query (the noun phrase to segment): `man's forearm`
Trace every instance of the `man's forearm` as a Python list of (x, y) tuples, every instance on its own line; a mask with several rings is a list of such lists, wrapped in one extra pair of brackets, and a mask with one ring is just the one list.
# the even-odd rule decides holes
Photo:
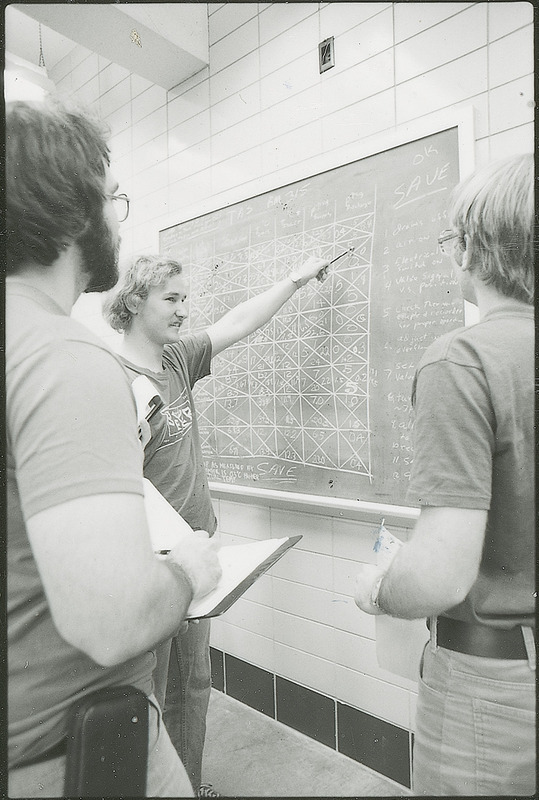
[(378, 592), (378, 606), (382, 611), (393, 616), (409, 619), (415, 619), (427, 617), (437, 614), (447, 609), (448, 604), (455, 604), (445, 596), (440, 596), (439, 588), (428, 575), (419, 572), (412, 562), (404, 548), (395, 558), (382, 580)]
[(94, 652), (89, 654), (103, 666), (113, 666), (152, 648), (159, 642), (175, 634), (184, 619), (192, 599), (193, 591), (189, 581), (179, 568), (174, 572), (163, 562), (156, 559), (148, 573), (133, 590), (132, 594), (125, 598), (125, 603), (118, 603), (116, 619), (103, 626), (100, 643), (93, 643)]
[(367, 613), (376, 614), (380, 610), (393, 616), (412, 619), (431, 616), (450, 609), (464, 600), (476, 580), (479, 568), (486, 523), (486, 512), (482, 510), (424, 507), (416, 524), (412, 539), (401, 547), (392, 561), (379, 586), (376, 607), (371, 604), (372, 589), (380, 573), (380, 569), (371, 565), (364, 565), (357, 576), (355, 599), (357, 605)]
[(293, 295), (297, 288), (291, 279), (287, 278), (275, 284), (267, 290), (241, 303), (229, 312), (222, 318), (224, 322), (235, 327), (240, 340), (268, 322)]

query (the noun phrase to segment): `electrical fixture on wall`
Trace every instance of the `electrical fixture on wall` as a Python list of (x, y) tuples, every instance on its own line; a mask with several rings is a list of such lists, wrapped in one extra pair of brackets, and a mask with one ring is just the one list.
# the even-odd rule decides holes
[(321, 73), (331, 68), (335, 65), (334, 54), (334, 37), (332, 36), (319, 43), (318, 49), (319, 51), (319, 71)]
[(43, 53), (41, 33), (41, 25), (39, 25), (39, 63), (35, 65), (7, 51), (5, 53), (4, 86), (4, 96), (6, 102), (17, 100), (41, 100), (47, 95), (55, 92), (56, 88), (53, 82), (48, 76)]

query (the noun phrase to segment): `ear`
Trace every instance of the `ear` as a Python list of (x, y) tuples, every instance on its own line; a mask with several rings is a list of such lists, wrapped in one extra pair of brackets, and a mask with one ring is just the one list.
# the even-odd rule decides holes
[(139, 294), (134, 294), (127, 297), (124, 301), (127, 308), (133, 315), (137, 314), (142, 304), (143, 299)]
[(469, 250), (467, 244), (466, 236), (464, 236), (464, 240), (459, 240), (455, 248), (454, 257), (456, 262), (459, 267), (463, 272), (468, 271), (469, 267)]

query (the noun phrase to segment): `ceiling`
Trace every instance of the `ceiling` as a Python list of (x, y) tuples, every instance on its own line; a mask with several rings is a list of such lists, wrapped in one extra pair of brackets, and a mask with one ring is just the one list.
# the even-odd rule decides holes
[(40, 22), (43, 59), (50, 76), (56, 65), (75, 48), (81, 45), (148, 79), (168, 90), (205, 67), (208, 62), (207, 5), (203, 3), (166, 3), (62, 4), (30, 4), (9, 5), (5, 11), (5, 45), (6, 51), (35, 65), (39, 65), (40, 51)]

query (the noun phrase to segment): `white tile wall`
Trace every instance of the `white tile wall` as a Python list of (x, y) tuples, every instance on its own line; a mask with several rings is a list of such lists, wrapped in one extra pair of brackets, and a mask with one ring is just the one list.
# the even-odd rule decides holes
[[(305, 19), (284, 32), (276, 38), (266, 39), (267, 43), (261, 45), (259, 50), (260, 62), (260, 78), (264, 77), (287, 64), (290, 59), (294, 60), (307, 53), (312, 51), (316, 53), (316, 63), (318, 63), (318, 44), (319, 38), (318, 27), (318, 20), (316, 14), (312, 14)], [(260, 15), (261, 37), (264, 38), (265, 16), (273, 13), (286, 14), (286, 5), (275, 4), (275, 6), (264, 14)], [(312, 9), (311, 4), (304, 4)]]
[(369, 59), (393, 46), (393, 16), (391, 7), (384, 8), (379, 13), (339, 36), (335, 42), (335, 70), (345, 70)]
[(212, 134), (211, 143), (212, 164), (214, 165), (245, 152), (252, 147), (257, 147), (260, 140), (260, 115), (256, 114), (249, 117), (236, 125), (232, 125), (219, 133)]
[[(401, 125), (420, 122), (445, 109), (448, 113), (472, 106), (475, 114), (475, 163), (533, 149), (533, 7), (527, 2), (471, 3), (213, 3), (209, 4), (210, 66), (168, 92), (81, 47), (74, 50), (56, 67), (52, 76), (61, 91), (93, 103), (111, 127), (112, 168), (132, 198), (132, 213), (122, 228), (122, 264), (133, 253), (157, 250), (159, 230), (217, 206), (297, 179), (303, 169), (306, 174), (328, 168), (328, 158), (350, 160), (361, 146), (376, 147), (379, 137)], [(376, 658), (374, 618), (359, 612), (352, 600), (356, 564), (373, 562), (376, 525), (316, 514), (221, 499), (215, 502), (223, 541), (230, 543), (302, 533), (302, 542), (240, 599), (231, 611), (212, 623), (212, 644), (219, 649), (407, 729), (415, 725), (416, 684), (379, 668)], [(118, 337), (101, 321), (99, 297), (90, 295), (79, 300), (74, 313), (114, 346)], [(318, 74), (318, 43), (329, 36), (335, 36), (335, 68)], [(403, 539), (409, 532), (386, 522)]]
[(132, 117), (133, 125), (159, 108), (164, 107), (167, 99), (166, 92), (162, 87), (152, 85), (132, 99)]
[(257, 84), (259, 76), (259, 57), (258, 52), (253, 52), (238, 60), (217, 74), (213, 73), (210, 75), (209, 82), (212, 111), (214, 106), (227, 97), (240, 91), (244, 91), (247, 87), (253, 84)]
[(270, 141), (319, 119), (323, 116), (323, 108), (321, 98), (321, 86), (317, 84), (298, 95), (289, 97), (277, 104), (267, 108), (263, 106), (261, 117), (261, 124), (264, 140)]
[(133, 148), (135, 149), (157, 137), (167, 129), (167, 120), (166, 107), (163, 105), (138, 121), (133, 126), (132, 132), (133, 138)]
[(83, 84), (77, 92), (78, 101), (86, 106), (90, 106), (94, 104), (98, 101), (100, 94), (98, 75)]
[[(532, 74), (534, 69), (533, 43), (526, 28), (521, 28), (511, 35), (495, 41), (491, 45), (489, 49), (489, 87), (493, 88), (525, 75)], [(507, 57), (508, 52), (512, 53), (511, 58)]]
[(501, 158), (507, 156), (507, 154), (526, 153), (534, 152), (535, 132), (534, 124), (531, 122), (508, 131), (502, 131), (501, 133), (491, 136), (488, 142), (489, 148), (488, 155), (484, 160)]
[(332, 554), (333, 533), (331, 523), (326, 516), (293, 512), (272, 508), (270, 512), (271, 536), (277, 538), (293, 535), (302, 535), (302, 539), (295, 547), (296, 551), (307, 551), (328, 556)]
[(316, 9), (313, 5), (308, 3), (289, 3), (283, 4), (273, 3), (260, 18), (260, 44), (263, 45), (271, 40), (288, 33), (295, 26), (308, 17), (313, 17), (316, 13)]
[(409, 690), (388, 682), (378, 680), (362, 673), (360, 663), (356, 669), (350, 669), (335, 663), (335, 685), (339, 691), (339, 700), (363, 711), (406, 729), (410, 727), (410, 715)]
[(329, 653), (334, 653), (335, 641), (335, 629), (331, 626), (318, 623), (288, 613), (274, 611), (274, 633), (275, 641), (307, 653), (311, 653), (321, 658), (327, 659)]
[(461, 12), (472, 5), (471, 3), (413, 3), (407, 6), (399, 3), (394, 3), (395, 29), (395, 41), (399, 42), (408, 39), (425, 30)]
[(259, 84), (262, 108), (267, 109), (288, 98), (293, 97), (315, 85), (319, 85), (318, 70), (313, 69), (313, 53), (308, 53), (289, 62), (262, 79)]
[(229, 10), (223, 6), (214, 13), (209, 16), (209, 41), (211, 47), (224, 37), (236, 30), (257, 15), (257, 3), (235, 3), (233, 9)]
[(328, 694), (327, 687), (336, 685), (336, 664), (327, 658), (321, 658), (313, 654), (275, 642), (275, 661), (277, 674), (290, 680), (324, 694)]
[(334, 113), (341, 109), (348, 107), (393, 87), (394, 83), (394, 55), (392, 49), (387, 49), (368, 60), (352, 66), (346, 71), (346, 82), (343, 81), (344, 74), (335, 73), (331, 70), (325, 74), (321, 86), (321, 111), (325, 118), (329, 118), (330, 123)]
[(248, 181), (254, 175), (262, 174), (262, 155), (261, 148), (257, 146), (232, 157), (224, 161), (218, 162), (212, 165), (212, 191), (215, 193), (224, 192), (230, 188), (240, 186)]
[[(72, 91), (78, 92), (82, 86), (95, 77), (98, 70), (98, 56), (94, 53), (92, 53), (71, 71)], [(102, 94), (109, 89), (119, 81), (117, 80), (111, 85), (108, 86), (102, 85), (101, 74), (99, 75), (99, 89)]]
[(130, 76), (129, 70), (111, 62), (104, 68), (99, 71), (99, 84), (100, 92), (103, 94), (111, 89), (126, 78)]
[(170, 111), (169, 113), (168, 136), (168, 152), (169, 156), (182, 151), (210, 137), (210, 113), (208, 108), (184, 121), (174, 127), (170, 126)]
[(131, 83), (129, 77), (125, 77), (122, 81), (106, 92), (100, 95), (98, 103), (98, 109), (100, 114), (105, 118), (117, 110), (131, 101)]
[(426, 102), (431, 111), (451, 107), (460, 101), (469, 99), (488, 90), (487, 49), (483, 48), (406, 82), (396, 90), (397, 116), (397, 124), (401, 125), (408, 121), (422, 116)]
[(396, 81), (400, 83), (423, 74), (442, 65), (453, 61), (486, 45), (487, 36), (486, 21), (487, 12), (486, 3), (478, 3), (465, 11), (397, 45), (395, 49), (396, 73)]
[[(260, 101), (259, 86), (255, 83), (228, 97), (211, 107), (210, 113), (211, 117), (212, 147), (215, 139), (218, 143), (220, 135), (224, 132), (237, 137), (240, 123), (245, 127), (253, 124), (253, 118), (256, 114), (255, 122), (259, 121)], [(260, 140), (260, 130), (258, 135), (252, 144), (258, 144)]]
[(524, 26), (528, 26), (533, 22), (534, 10), (534, 5), (529, 2), (502, 2), (500, 3), (488, 3), (489, 25), (489, 37), (490, 41), (504, 37), (510, 32)]
[(331, 150), (353, 141), (360, 141), (382, 131), (394, 128), (395, 124), (395, 90), (393, 88), (335, 112), (330, 116), (324, 117), (322, 121), (322, 138), (324, 150)]
[(532, 74), (494, 89), (490, 92), (490, 133), (494, 134), (530, 122), (534, 119), (535, 102), (534, 97), (534, 78)]
[(258, 20), (255, 18), (250, 20), (240, 27), (215, 43), (210, 49), (210, 67), (213, 72), (218, 72), (249, 53), (255, 51), (258, 47)]
[(370, 18), (375, 16), (387, 9), (391, 9), (392, 3), (370, 3), (366, 2), (346, 3), (331, 2), (323, 5), (320, 11), (320, 39), (321, 41), (331, 36), (337, 37), (356, 27)]

